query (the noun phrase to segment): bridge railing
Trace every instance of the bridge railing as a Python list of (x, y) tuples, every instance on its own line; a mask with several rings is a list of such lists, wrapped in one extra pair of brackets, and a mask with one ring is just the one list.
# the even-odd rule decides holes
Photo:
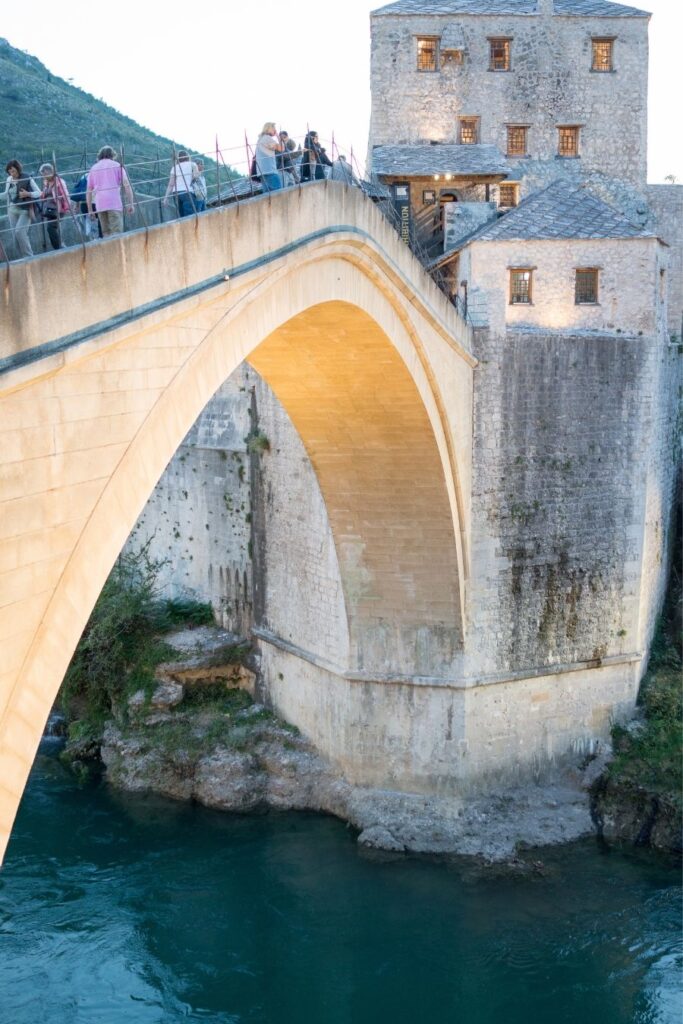
[[(121, 162), (131, 186), (133, 203), (129, 204), (124, 193), (123, 231), (145, 228), (179, 218), (180, 214), (175, 193), (169, 182), (181, 150), (175, 147), (163, 154), (159, 150), (154, 157), (136, 155), (127, 158), (125, 144), (116, 158)], [(242, 145), (225, 148), (220, 146), (217, 138), (214, 149), (202, 153), (187, 151), (192, 163), (202, 162), (206, 191), (205, 201), (191, 191), (189, 195), (192, 215), (199, 216), (204, 210), (252, 199), (268, 193), (269, 189), (261, 180), (254, 163), (256, 144), (246, 136)], [(432, 257), (419, 242), (413, 229), (406, 239), (390, 192), (376, 177), (367, 178), (351, 146), (342, 148), (333, 136), (319, 141), (331, 166), (321, 164), (324, 175), (358, 188), (371, 198), (388, 223), (404, 237), (412, 251), (452, 303), (458, 302), (442, 271), (428, 268)], [(89, 218), (82, 200), (74, 203), (68, 213), (58, 214), (61, 247), (84, 246), (100, 237), (96, 218)], [(61, 154), (41, 152), (41, 161), (51, 163), (57, 175), (64, 180), (73, 199), (76, 185), (96, 160), (96, 155), (84, 149), (80, 154)], [(303, 146), (307, 131), (290, 136), (294, 147), (286, 153), (279, 172), (282, 187), (291, 188), (301, 184)], [(52, 249), (46, 221), (37, 202), (34, 206), (29, 238), (35, 257)], [(0, 263), (9, 274), (11, 261), (20, 257), (8, 216), (0, 217)], [(25, 176), (33, 177), (38, 187), (42, 186), (39, 159), (35, 156), (21, 159)]]

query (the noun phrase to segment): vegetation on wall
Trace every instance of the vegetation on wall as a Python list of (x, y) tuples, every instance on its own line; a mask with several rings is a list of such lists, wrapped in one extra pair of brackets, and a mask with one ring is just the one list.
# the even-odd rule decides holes
[(120, 714), (128, 696), (137, 690), (152, 688), (155, 666), (177, 654), (163, 639), (163, 635), (179, 625), (199, 625), (213, 623), (213, 613), (210, 605), (192, 601), (162, 600), (159, 594), (158, 575), (164, 563), (149, 557), (149, 543), (136, 553), (122, 552), (105, 584), (81, 637), (66, 674), (58, 702), (69, 720), (78, 722), (75, 731), (81, 737), (99, 735), (107, 718)]
[(665, 604), (652, 647), (649, 668), (641, 687), (639, 702), (643, 715), (642, 727), (635, 730), (616, 727), (613, 731), (615, 756), (608, 770), (609, 781), (616, 786), (645, 789), (652, 793), (665, 796), (680, 808), (683, 802), (683, 699), (682, 680), (683, 658), (682, 640), (683, 606), (681, 525), (679, 517), (671, 576)]

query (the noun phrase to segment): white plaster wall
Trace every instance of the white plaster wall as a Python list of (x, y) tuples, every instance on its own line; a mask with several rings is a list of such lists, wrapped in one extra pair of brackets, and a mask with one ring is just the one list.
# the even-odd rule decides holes
[[(370, 146), (426, 141), (457, 142), (457, 119), (462, 115), (480, 116), (481, 142), (497, 144), (504, 154), (507, 144), (506, 123), (529, 124), (528, 147), (531, 158), (554, 162), (559, 176), (578, 163), (582, 173), (594, 169), (634, 182), (645, 183), (646, 169), (648, 49), (647, 19), (626, 17), (611, 18), (546, 16), (422, 15), (375, 15), (371, 17), (371, 78), (372, 100)], [(447, 25), (455, 22), (462, 28), (467, 48), (463, 65), (448, 64), (437, 73), (416, 71), (416, 35), (440, 36)], [(616, 36), (614, 73), (592, 73), (591, 36)], [(582, 124), (580, 160), (557, 159), (557, 124)], [(489, 36), (512, 36), (512, 71), (489, 72)], [(524, 172), (525, 159), (511, 159), (516, 177)]]
[[(475, 242), (468, 246), (469, 256), (463, 256), (461, 277), (469, 280), (469, 309), (478, 324), (488, 324), (493, 332), (503, 332), (506, 326), (566, 330), (614, 331), (629, 334), (654, 334), (657, 329), (658, 283), (658, 261), (666, 258), (659, 243), (653, 238), (639, 239), (573, 239)], [(597, 305), (575, 305), (575, 270), (579, 267), (599, 267), (599, 301)], [(532, 304), (509, 304), (509, 270), (516, 267), (534, 267)]]

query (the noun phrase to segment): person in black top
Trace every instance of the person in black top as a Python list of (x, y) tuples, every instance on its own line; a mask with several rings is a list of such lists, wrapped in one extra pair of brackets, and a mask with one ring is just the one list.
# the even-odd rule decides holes
[(320, 180), (325, 179), (325, 166), (332, 167), (332, 163), (326, 153), (325, 149), (320, 145), (317, 132), (310, 130), (305, 139), (301, 167), (301, 181)]

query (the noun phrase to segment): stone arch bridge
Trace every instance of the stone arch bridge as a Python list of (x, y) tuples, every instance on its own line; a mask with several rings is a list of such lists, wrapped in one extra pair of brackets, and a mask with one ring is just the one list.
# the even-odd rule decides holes
[[(570, 687), (547, 688), (556, 667), (483, 674), (468, 668), (467, 647), (476, 631), (476, 561), (496, 559), (471, 520), (476, 355), (471, 331), (370, 201), (355, 189), (328, 182), (309, 186), (89, 246), (14, 264), (3, 278), (0, 367), (0, 851), (4, 849), (40, 736), (77, 641), (109, 571), (167, 463), (207, 402), (240, 362), (248, 360), (271, 386), (299, 433), (316, 473), (331, 525), (343, 590), (346, 638), (344, 664), (330, 664), (290, 643), (264, 642), (263, 663), (273, 702), (357, 783), (426, 792), (451, 792), (521, 765), (528, 767), (604, 732), (612, 710), (629, 708), (635, 692), (637, 652), (600, 660), (577, 657)], [(533, 725), (529, 711), (541, 708), (544, 725)], [(327, 611), (322, 604), (317, 612), (324, 637)]]

